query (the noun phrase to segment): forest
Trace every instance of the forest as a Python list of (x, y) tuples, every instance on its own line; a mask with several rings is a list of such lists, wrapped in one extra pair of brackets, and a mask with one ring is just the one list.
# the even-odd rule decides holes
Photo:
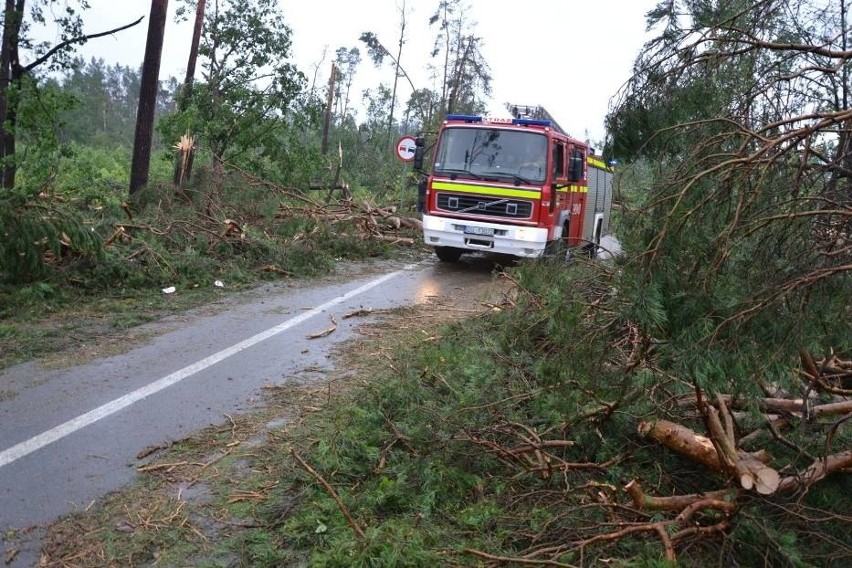
[[(3, 224), (8, 229), (0, 249), (3, 281), (29, 284), (88, 261), (122, 270), (104, 258), (104, 246), (115, 228), (115, 219), (146, 210), (146, 202), (177, 198), (207, 205), (235, 196), (233, 191), (222, 192), (223, 186), (251, 181), (273, 185), (279, 191), (306, 191), (312, 187), (351, 192), (379, 201), (392, 200), (403, 207), (412, 200), (411, 173), (393, 158), (392, 145), (401, 133), (432, 128), (446, 112), (478, 112), (488, 92), (490, 78), (459, 2), (440, 2), (435, 7), (444, 24), (423, 24), (436, 34), (435, 72), (444, 75), (442, 92), (418, 90), (406, 101), (397, 100), (396, 86), (404, 72), (373, 32), (363, 31), (360, 46), (341, 46), (315, 65), (312, 80), (289, 62), (291, 33), (276, 2), (267, 0), (249, 2), (184, 3), (179, 17), (196, 18), (197, 48), (190, 56), (187, 78), (158, 81), (153, 91), (155, 126), (149, 137), (154, 157), (141, 175), (152, 183), (135, 184), (129, 159), (139, 144), (134, 141), (145, 71), (75, 57), (74, 46), (97, 38), (82, 35), (86, 3), (40, 1), (12, 3), (4, 24), (9, 48), (4, 63), (8, 80), (0, 95), (4, 117), (4, 183), (1, 191)], [(382, 66), (390, 81), (361, 93), (351, 93), (352, 80), (362, 65)], [(62, 3), (67, 14), (53, 22), (64, 40), (56, 44), (39, 43), (31, 31)], [(315, 84), (320, 67), (333, 70), (329, 85)], [(366, 109), (366, 119), (356, 124), (354, 98)], [(325, 193), (310, 193), (322, 203)], [(361, 50), (372, 62), (362, 61)], [(45, 259), (58, 262), (46, 267)]]
[[(400, 330), (385, 370), (361, 360), (374, 380), (356, 381), (329, 405), (257, 447), (217, 460), (215, 471), (233, 471), (210, 504), (174, 500), (172, 471), (150, 465), (143, 488), (60, 523), (45, 553), (57, 563), (114, 564), (190, 564), (203, 555), (210, 565), (293, 566), (848, 566), (852, 560), (849, 507), (852, 484), (852, 56), (848, 0), (665, 0), (646, 16), (651, 38), (636, 57), (633, 76), (613, 100), (607, 119), (606, 158), (618, 162), (616, 233), (625, 251), (615, 262), (527, 260), (503, 272), (513, 291), (489, 312), (409, 338)], [(200, 79), (159, 83), (149, 182), (132, 191), (130, 164), (144, 72), (73, 57), (73, 40), (63, 47), (35, 43), (26, 24), (45, 19), (54, 3), (68, 8), (56, 22), (71, 41), (79, 32), (86, 2), (6, 2), (0, 95), (4, 168), (0, 205), (0, 330), (6, 365), (38, 355), (22, 337), (27, 321), (108, 293), (118, 300), (158, 294), (164, 282), (185, 288), (220, 277), (248, 287), (260, 280), (322, 273), (341, 260), (398, 254), (400, 239), (417, 240), (403, 225), (377, 231), (378, 210), (416, 217), (412, 172), (394, 161), (388, 146), (401, 132), (430, 131), (449, 112), (478, 113), (489, 95), (490, 73), (462, 0), (436, 0), (433, 20), (419, 23), (435, 35), (434, 69), (442, 89), (417, 91), (406, 101), (397, 100), (397, 82), (407, 78), (390, 46), (404, 43), (365, 31), (358, 46), (339, 46), (330, 84), (320, 89), (308, 74), (285, 63), (291, 33), (275, 0), (186, 2), (187, 18), (198, 14)], [(368, 119), (356, 123), (350, 81), (364, 63), (383, 66), (389, 82), (362, 94)], [(204, 438), (210, 445), (232, 443), (247, 421)], [(120, 530), (128, 510), (150, 512), (127, 537)], [(185, 475), (201, 477), (206, 468), (186, 467)], [(192, 462), (167, 454), (163, 464)]]

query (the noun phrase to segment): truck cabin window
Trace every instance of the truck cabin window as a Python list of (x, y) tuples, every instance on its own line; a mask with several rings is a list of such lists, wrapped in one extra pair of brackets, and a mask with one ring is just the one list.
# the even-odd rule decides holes
[(556, 143), (553, 147), (553, 170), (554, 178), (559, 178), (564, 177), (565, 173), (565, 146), (561, 143)]
[(582, 149), (575, 149), (571, 151), (570, 166), (570, 181), (581, 181), (584, 176), (584, 169), (585, 155)]
[(507, 180), (514, 183), (541, 184), (545, 181), (547, 170), (548, 146), (546, 136), (540, 133), (503, 130), (496, 128), (447, 128), (443, 133), (439, 141), (433, 169), (434, 174), (467, 179), (488, 179)]

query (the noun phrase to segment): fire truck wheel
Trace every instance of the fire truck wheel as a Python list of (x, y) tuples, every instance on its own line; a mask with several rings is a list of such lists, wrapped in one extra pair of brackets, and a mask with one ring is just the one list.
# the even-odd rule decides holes
[(451, 247), (435, 247), (435, 253), (439, 260), (443, 262), (457, 262), (459, 259), (463, 251), (459, 249)]
[(566, 248), (564, 239), (560, 238), (547, 242), (544, 253), (546, 257), (547, 256), (555, 257), (564, 255)]

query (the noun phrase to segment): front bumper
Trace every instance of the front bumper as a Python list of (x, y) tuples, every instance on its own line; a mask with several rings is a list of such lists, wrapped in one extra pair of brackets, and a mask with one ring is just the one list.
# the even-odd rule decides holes
[[(471, 251), (484, 251), (521, 257), (534, 258), (542, 255), (547, 242), (548, 233), (547, 229), (532, 227), (522, 227), (511, 225), (441, 217), (423, 214), (424, 241), (426, 245), (438, 247), (451, 247)], [(470, 231), (491, 234), (471, 234)]]

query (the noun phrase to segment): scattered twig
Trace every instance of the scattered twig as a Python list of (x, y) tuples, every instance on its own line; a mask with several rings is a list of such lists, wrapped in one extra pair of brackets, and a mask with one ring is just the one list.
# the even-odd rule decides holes
[(13, 562), (20, 552), (19, 548), (11, 548), (7, 549), (4, 555), (4, 564), (9, 565)]
[(515, 557), (498, 556), (474, 549), (464, 549), (464, 552), (480, 558), (494, 562), (512, 564), (542, 566), (550, 566), (562, 568), (575, 568), (577, 566), (546, 559), (534, 559)]
[(236, 423), (230, 414), (226, 413), (224, 413), (224, 414), (228, 419), (231, 425), (231, 437), (232, 439), (236, 437), (237, 425)]
[(145, 473), (154, 471), (165, 470), (169, 472), (179, 467), (189, 465), (189, 462), (183, 460), (182, 462), (155, 464), (137, 467), (137, 472)]
[(332, 323), (332, 327), (318, 333), (306, 335), (307, 339), (314, 339), (321, 338), (327, 336), (336, 331), (337, 327), (337, 323), (334, 317), (332, 315), (330, 318)]
[(366, 309), (361, 309), (352, 311), (347, 313), (342, 316), (342, 319), (349, 319), (347, 318), (366, 316), (373, 313), (373, 308), (368, 308)]
[(137, 454), (136, 459), (141, 460), (160, 450), (169, 449), (173, 444), (172, 440), (168, 442), (162, 444), (154, 445), (150, 446), (142, 450)]
[(363, 530), (354, 519), (337, 493), (331, 485), (291, 448), (290, 454), (298, 464), (310, 474), (321, 484), (336, 503), (338, 507), (357, 536), (360, 540), (364, 540), (366, 536)]

